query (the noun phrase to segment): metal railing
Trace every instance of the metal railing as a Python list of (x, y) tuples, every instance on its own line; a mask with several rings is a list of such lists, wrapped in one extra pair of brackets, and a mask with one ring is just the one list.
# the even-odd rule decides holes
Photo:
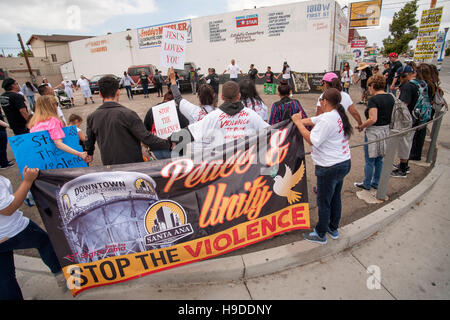
[[(386, 153), (383, 158), (383, 165), (379, 183), (377, 190), (376, 197), (379, 200), (385, 200), (390, 176), (392, 170), (395, 157), (400, 139), (408, 133), (422, 128), (432, 123), (433, 125), (430, 135), (431, 140), (428, 152), (427, 153), (426, 162), (431, 164), (436, 148), (437, 140), (443, 116), (447, 113), (448, 110), (442, 111), (442, 110), (435, 113), (435, 115), (433, 119), (423, 124), (415, 126), (409, 129), (397, 132), (391, 129), (391, 134), (387, 137), (350, 146), (350, 149), (360, 147), (385, 140), (389, 140), (386, 149)], [(311, 154), (311, 152), (306, 152), (304, 156)]]
[(441, 111), (437, 111), (433, 119), (425, 123), (413, 127), (409, 129), (397, 132), (395, 131), (387, 137), (350, 146), (350, 148), (354, 148), (364, 146), (372, 143), (376, 143), (385, 140), (387, 140), (386, 152), (383, 158), (383, 165), (379, 183), (377, 190), (376, 197), (379, 200), (385, 200), (391, 172), (392, 172), (394, 160), (396, 155), (400, 139), (410, 132), (423, 128), (432, 123), (433, 124), (430, 136), (431, 140), (426, 159), (426, 163), (431, 163), (434, 156), (439, 132), (443, 117), (447, 112), (447, 110)]

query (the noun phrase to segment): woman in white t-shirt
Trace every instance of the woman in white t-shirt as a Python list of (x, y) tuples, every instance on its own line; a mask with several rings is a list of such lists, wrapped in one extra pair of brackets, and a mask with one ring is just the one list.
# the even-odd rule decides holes
[[(322, 80), (324, 90), (331, 88), (337, 89), (341, 94), (341, 104), (346, 112), (349, 112), (352, 116), (357, 122), (359, 127), (362, 123), (361, 116), (354, 105), (352, 100), (349, 94), (341, 90), (343, 90), (341, 85), (341, 81), (335, 73), (331, 72), (325, 74)], [(321, 109), (320, 99), (321, 99), (323, 94), (321, 94), (317, 102), (317, 109), (316, 116), (320, 115), (323, 111)]]
[(259, 95), (256, 89), (255, 85), (253, 81), (249, 79), (244, 79), (239, 82), (239, 86), (241, 97), (241, 101), (244, 106), (253, 110), (265, 121), (268, 122), (268, 109)]
[[(341, 216), (341, 195), (343, 180), (350, 170), (351, 166), (351, 158), (349, 146), (349, 139), (353, 130), (345, 111), (341, 103), (341, 94), (336, 88), (330, 88), (325, 91), (320, 101), (323, 113), (316, 117), (302, 119), (300, 114), (293, 115), (292, 119), (303, 137), (312, 147), (312, 159), (315, 165), (315, 173), (317, 177), (317, 199), (319, 220), (313, 232), (304, 236), (306, 240), (323, 244), (327, 243), (326, 235), (327, 233), (334, 239), (338, 238), (338, 229)], [(313, 126), (312, 130), (308, 131), (305, 126)]]
[(55, 276), (60, 286), (65, 286), (65, 280), (61, 270), (60, 264), (46, 232), (28, 218), (23, 216), (23, 213), (19, 209), (23, 203), (31, 186), (39, 173), (39, 169), (32, 169), (25, 167), (23, 171), (23, 181), (14, 194), (11, 183), (7, 178), (0, 176), (0, 281), (0, 300), (23, 300), (22, 292), (16, 278), (15, 271), (13, 251), (19, 249), (37, 248), (43, 261)]

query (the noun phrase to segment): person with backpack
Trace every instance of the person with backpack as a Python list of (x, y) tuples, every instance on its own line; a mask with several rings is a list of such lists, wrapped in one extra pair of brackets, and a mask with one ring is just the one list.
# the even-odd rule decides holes
[[(436, 91), (432, 78), (430, 67), (426, 64), (422, 63), (417, 66), (416, 72), (417, 76), (413, 83), (419, 87), (420, 94), (422, 95), (420, 105), (415, 107), (420, 109), (415, 110), (417, 118), (414, 125), (422, 124), (431, 120), (433, 115), (432, 102), (434, 98)], [(409, 158), (411, 160), (420, 161), (421, 159), (423, 147), (426, 135), (426, 126), (415, 131)]]
[(290, 118), (293, 114), (300, 113), (302, 114), (302, 118), (307, 118), (307, 115), (302, 106), (300, 102), (296, 99), (290, 99), (291, 92), (291, 88), (287, 81), (282, 80), (278, 88), (278, 95), (280, 98), (280, 100), (274, 103), (273, 103), (269, 117), (268, 121), (271, 126), (277, 123)]
[[(399, 98), (407, 107), (412, 117), (416, 105), (419, 99), (419, 88), (413, 81), (416, 77), (416, 73), (412, 67), (408, 65), (406, 65), (397, 70), (397, 74), (400, 80), (400, 94)], [(414, 135), (414, 131), (411, 131), (402, 136), (398, 149), (398, 156), (400, 159), (399, 165), (394, 165), (395, 169), (391, 172), (391, 176), (397, 178), (406, 178), (410, 170), (408, 163), (411, 148)], [(416, 123), (412, 122), (414, 126)]]
[(432, 102), (433, 114), (432, 118), (434, 118), (434, 114), (436, 113), (440, 113), (443, 108), (446, 108), (448, 111), (448, 106), (446, 101), (444, 98), (444, 93), (440, 86), (441, 83), (439, 77), (439, 72), (437, 69), (436, 65), (432, 64), (431, 64), (429, 65), (428, 65), (431, 71), (431, 75), (434, 86), (436, 90), (435, 89), (435, 94)]
[[(386, 78), (382, 75), (375, 75), (368, 79), (368, 89), (372, 96), (368, 101), (368, 105), (365, 112), (366, 121), (356, 127), (361, 133), (365, 128), (364, 142), (368, 142), (388, 138), (390, 130), (391, 117), (395, 102), (393, 95), (389, 94), (385, 92), (386, 84)], [(372, 143), (364, 146), (365, 167), (364, 168), (364, 180), (361, 182), (355, 182), (354, 186), (362, 189), (369, 190), (373, 188), (377, 190), (383, 165), (383, 159), (386, 149), (386, 140)]]

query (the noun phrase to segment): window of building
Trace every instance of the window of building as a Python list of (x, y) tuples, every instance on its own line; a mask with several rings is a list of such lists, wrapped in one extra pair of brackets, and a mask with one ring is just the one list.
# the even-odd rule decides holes
[(57, 59), (56, 54), (51, 54), (52, 62), (57, 62)]

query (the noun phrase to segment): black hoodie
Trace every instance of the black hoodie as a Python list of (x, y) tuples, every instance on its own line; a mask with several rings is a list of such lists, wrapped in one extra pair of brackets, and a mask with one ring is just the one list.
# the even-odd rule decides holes
[(233, 102), (226, 101), (220, 106), (219, 107), (220, 110), (229, 115), (232, 116), (240, 112), (244, 107), (241, 101)]

